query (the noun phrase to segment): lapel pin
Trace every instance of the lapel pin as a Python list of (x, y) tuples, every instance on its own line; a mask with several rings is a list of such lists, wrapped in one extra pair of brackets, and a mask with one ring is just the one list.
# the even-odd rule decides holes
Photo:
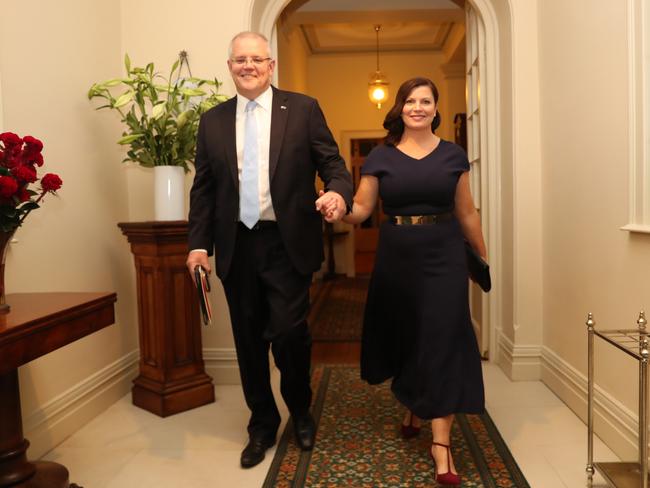
[(288, 108), (286, 106), (282, 105), (279, 107), (283, 110), (285, 110)]

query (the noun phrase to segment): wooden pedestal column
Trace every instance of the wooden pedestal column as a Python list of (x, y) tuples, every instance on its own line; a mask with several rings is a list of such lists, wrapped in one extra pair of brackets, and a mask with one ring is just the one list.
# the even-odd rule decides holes
[(201, 328), (196, 290), (185, 265), (187, 254), (187, 221), (156, 221), (118, 224), (130, 243), (135, 261), (138, 303), (140, 352), (140, 374), (134, 381), (132, 392), (133, 404), (163, 417), (191, 409), (214, 401), (214, 389), (211, 377), (205, 373), (202, 355)]

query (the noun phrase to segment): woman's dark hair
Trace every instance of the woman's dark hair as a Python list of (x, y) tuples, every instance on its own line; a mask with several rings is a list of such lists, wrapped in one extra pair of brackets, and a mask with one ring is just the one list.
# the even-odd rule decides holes
[[(418, 87), (423, 86), (428, 86), (433, 94), (434, 102), (437, 105), (439, 94), (436, 86), (430, 79), (422, 77), (417, 77), (405, 81), (399, 88), (395, 98), (395, 102), (393, 106), (389, 111), (384, 119), (383, 126), (388, 132), (383, 143), (393, 146), (397, 145), (401, 139), (404, 131), (404, 124), (402, 118), (402, 111), (406, 101), (413, 90)], [(432, 132), (435, 132), (441, 121), (440, 112), (437, 110), (431, 126)]]

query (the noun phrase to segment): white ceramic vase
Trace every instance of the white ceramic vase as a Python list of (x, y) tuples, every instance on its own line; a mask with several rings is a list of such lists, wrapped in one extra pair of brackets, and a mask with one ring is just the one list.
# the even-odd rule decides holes
[(165, 221), (186, 220), (184, 190), (185, 192), (184, 171), (182, 166), (154, 166), (154, 209), (156, 221)]

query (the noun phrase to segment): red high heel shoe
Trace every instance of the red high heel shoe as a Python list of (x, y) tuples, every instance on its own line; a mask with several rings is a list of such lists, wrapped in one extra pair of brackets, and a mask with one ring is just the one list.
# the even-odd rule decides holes
[(410, 439), (416, 437), (420, 433), (421, 427), (413, 425), (413, 414), (411, 411), (409, 414), (409, 421), (408, 425), (401, 423), (401, 434), (404, 439)]
[[(457, 486), (461, 484), (461, 479), (459, 475), (451, 472), (451, 454), (450, 445), (441, 444), (433, 441), (433, 445), (441, 446), (447, 449), (448, 458), (447, 463), (447, 472), (443, 473), (439, 472), (438, 466), (436, 466), (436, 480), (440, 485), (447, 486)], [(429, 453), (435, 465), (435, 459), (432, 451), (430, 448)]]

